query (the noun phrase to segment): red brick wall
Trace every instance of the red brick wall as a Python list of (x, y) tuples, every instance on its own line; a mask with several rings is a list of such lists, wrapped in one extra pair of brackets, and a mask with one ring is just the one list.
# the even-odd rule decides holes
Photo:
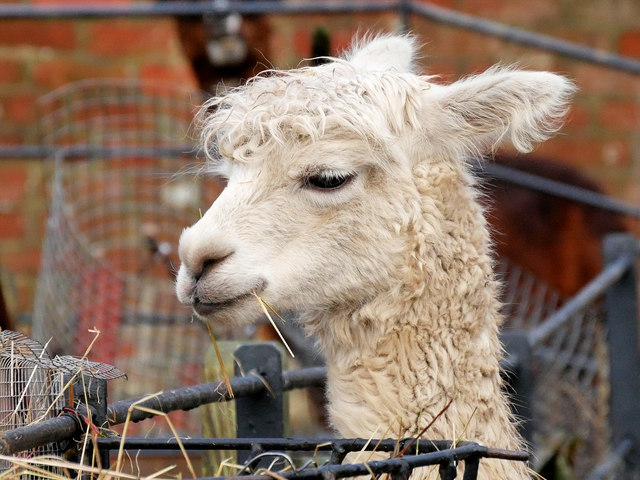
[[(72, 81), (93, 78), (135, 78), (160, 80), (195, 87), (196, 82), (190, 66), (182, 55), (176, 35), (174, 22), (170, 19), (49, 20), (0, 20), (0, 145), (36, 144), (38, 140), (36, 98)], [(50, 173), (48, 162), (37, 159), (0, 159), (0, 275), (10, 311), (16, 316), (33, 311), (35, 282), (40, 263), (40, 247), (43, 239), (47, 208)]]
[[(155, 19), (66, 20), (0, 20), (0, 144), (32, 144), (37, 142), (35, 99), (57, 87), (79, 79), (101, 77), (155, 78), (195, 86), (195, 79), (180, 49), (173, 20)], [(441, 74), (443, 80), (450, 81), (462, 75), (479, 71), (497, 62), (517, 62), (525, 67), (563, 72), (575, 80), (580, 89), (566, 127), (559, 137), (539, 148), (539, 152), (583, 168), (598, 178), (615, 196), (632, 201), (640, 200), (638, 163), (640, 142), (640, 78), (577, 61), (567, 60), (550, 54), (413, 18), (411, 27), (425, 43), (423, 63), (427, 72)], [(640, 4), (635, 0), (564, 0), (540, 0), (532, 3), (524, 0), (440, 0), (435, 3), (471, 14), (640, 59)], [(0, 266), (9, 280), (9, 304), (14, 313), (31, 312), (46, 210), (48, 173), (41, 159), (2, 159), (0, 165)], [(324, 26), (329, 30), (336, 51), (344, 48), (355, 31), (389, 31), (399, 26), (398, 16), (392, 14), (351, 15), (275, 16), (268, 19), (272, 35), (267, 45), (257, 47), (273, 53), (268, 60), (278, 67), (292, 67), (309, 54), (309, 35), (315, 26)]]

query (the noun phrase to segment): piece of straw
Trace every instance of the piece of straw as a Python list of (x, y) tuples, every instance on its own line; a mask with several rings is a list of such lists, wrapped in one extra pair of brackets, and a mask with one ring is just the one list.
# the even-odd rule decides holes
[(452, 398), (445, 406), (431, 421), (427, 426), (423, 428), (417, 436), (408, 443), (398, 455), (393, 457), (396, 458), (404, 455), (409, 448), (436, 422), (436, 420), (446, 412), (453, 402)]
[(253, 294), (256, 298), (262, 309), (278, 335), (293, 359), (295, 356), (288, 344), (275, 323), (269, 312), (268, 308), (272, 310), (274, 314), (276, 314), (280, 320), (284, 322), (281, 316), (277, 314), (274, 309), (270, 306), (254, 291)]
[(217, 357), (223, 377), (227, 390), (231, 398), (234, 398), (234, 395), (226, 369), (214, 335), (213, 330), (208, 319), (206, 325)]

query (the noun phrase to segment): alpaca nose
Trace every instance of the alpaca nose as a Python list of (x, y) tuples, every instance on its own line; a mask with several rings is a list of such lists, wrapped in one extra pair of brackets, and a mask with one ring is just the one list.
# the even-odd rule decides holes
[(195, 225), (183, 231), (180, 239), (178, 251), (181, 263), (186, 267), (193, 277), (197, 280), (210, 271), (216, 268), (234, 253), (234, 248), (227, 242), (223, 240), (222, 235), (213, 234), (199, 230), (197, 222)]
[(214, 269), (225, 260), (231, 256), (233, 252), (227, 253), (221, 253), (216, 257), (207, 257), (200, 260), (200, 266), (192, 270), (195, 280), (197, 281), (208, 272)]

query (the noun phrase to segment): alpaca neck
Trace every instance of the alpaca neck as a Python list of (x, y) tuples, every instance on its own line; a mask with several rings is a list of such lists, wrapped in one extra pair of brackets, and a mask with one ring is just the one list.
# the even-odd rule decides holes
[[(330, 418), (339, 435), (346, 438), (403, 438), (420, 436), (425, 439), (466, 440), (497, 448), (522, 449), (507, 403), (502, 394), (497, 358), (499, 352), (494, 332), (486, 331), (473, 342), (454, 334), (440, 340), (455, 348), (447, 351), (429, 343), (429, 332), (409, 325), (381, 336), (375, 348), (362, 352), (357, 361), (352, 355), (327, 357), (328, 374), (327, 391)], [(481, 464), (478, 480), (529, 479), (525, 464), (485, 459)], [(412, 480), (436, 478), (434, 473), (428, 469), (414, 474)]]
[(450, 402), (450, 406), (426, 433), (424, 437), (455, 439), (459, 437), (505, 448), (516, 448), (517, 442), (504, 442), (504, 430), (514, 433), (510, 423), (508, 408), (501, 394), (498, 362), (499, 348), (495, 332), (489, 329), (473, 332), (436, 332), (424, 325), (405, 325), (380, 335), (375, 343), (353, 355), (353, 348), (341, 353), (336, 347), (327, 357), (329, 410), (334, 425), (341, 435), (349, 437), (416, 436)]

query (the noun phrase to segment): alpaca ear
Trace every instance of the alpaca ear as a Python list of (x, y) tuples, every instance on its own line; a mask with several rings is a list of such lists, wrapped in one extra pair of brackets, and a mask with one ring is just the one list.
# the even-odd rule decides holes
[(375, 38), (367, 43), (356, 43), (346, 55), (346, 60), (359, 69), (371, 71), (378, 71), (393, 70), (397, 72), (412, 72), (414, 58), (417, 47), (414, 38), (407, 36), (381, 36)]
[(502, 141), (509, 140), (520, 151), (527, 152), (533, 149), (534, 144), (546, 139), (558, 130), (568, 109), (568, 102), (575, 90), (573, 83), (561, 76), (547, 72), (533, 72), (512, 70), (501, 68), (492, 68), (482, 74), (462, 80), (447, 86), (434, 85), (424, 91), (427, 108), (423, 113), (428, 123), (428, 136), (435, 149), (450, 150), (449, 154), (478, 154), (494, 148)]

